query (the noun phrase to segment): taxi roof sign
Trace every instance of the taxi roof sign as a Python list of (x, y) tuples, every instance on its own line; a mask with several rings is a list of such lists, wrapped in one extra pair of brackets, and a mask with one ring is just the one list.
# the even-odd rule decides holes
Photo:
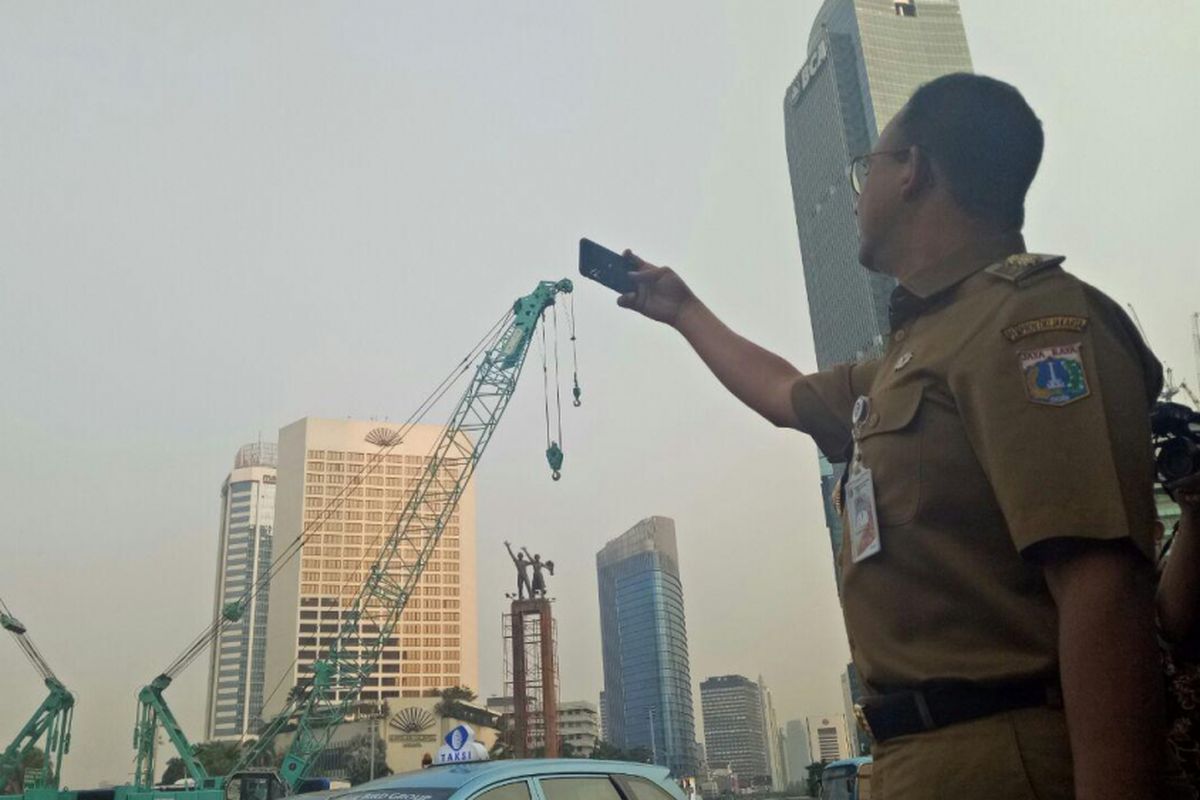
[(445, 743), (439, 749), (435, 760), (435, 764), (448, 764), (483, 761), (489, 760), (489, 755), (485, 746), (475, 740), (475, 732), (469, 725), (461, 724), (451, 730), (444, 738)]

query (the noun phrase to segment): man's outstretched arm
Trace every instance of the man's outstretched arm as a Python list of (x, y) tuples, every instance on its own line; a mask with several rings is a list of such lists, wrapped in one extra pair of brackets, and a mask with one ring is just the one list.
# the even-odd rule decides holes
[(640, 269), (632, 275), (638, 291), (619, 297), (618, 304), (673, 327), (681, 333), (721, 383), (743, 403), (777, 426), (784, 427), (800, 427), (792, 400), (792, 385), (803, 375), (786, 360), (737, 334), (727, 326), (692, 293), (683, 280), (671, 268), (654, 266), (635, 257)]

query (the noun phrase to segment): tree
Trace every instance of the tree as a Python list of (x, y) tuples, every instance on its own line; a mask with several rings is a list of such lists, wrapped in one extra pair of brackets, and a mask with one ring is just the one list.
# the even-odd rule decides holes
[(626, 760), (623, 751), (606, 741), (598, 739), (592, 753), (591, 758), (599, 760), (610, 760), (615, 761)]
[(462, 703), (470, 703), (477, 699), (477, 694), (465, 685), (444, 688), (438, 695), (442, 698), (436, 705), (434, 710), (437, 715), (444, 718), (449, 717), (457, 717), (456, 711)]
[(646, 764), (653, 763), (653, 752), (648, 748), (643, 746), (639, 746), (631, 749), (627, 752), (627, 756), (624, 760), (637, 763), (644, 763)]
[[(244, 743), (214, 740), (198, 744), (194, 748), (194, 755), (209, 775), (223, 776), (228, 774), (238, 763), (246, 750), (255, 744), (254, 739)], [(161, 779), (161, 784), (171, 784), (187, 777), (186, 770), (183, 760), (177, 756), (169, 759)], [(269, 749), (251, 764), (251, 766), (273, 766), (276, 759), (273, 749)]]
[(350, 742), (346, 750), (346, 765), (347, 779), (353, 786), (370, 780), (372, 775), (371, 762), (372, 749), (371, 736), (375, 737), (374, 754), (375, 763), (373, 773), (376, 778), (393, 774), (386, 762), (386, 744), (383, 739), (373, 732), (356, 736)]
[(640, 763), (653, 763), (653, 754), (650, 749), (642, 746), (635, 747), (627, 751), (616, 747), (610, 743), (600, 740), (596, 744), (591, 756), (592, 759), (622, 761)]
[(818, 797), (821, 786), (821, 776), (824, 768), (827, 762), (815, 762), (808, 765), (807, 770), (807, 792), (812, 797)]
[(186, 774), (184, 762), (180, 757), (172, 757), (168, 761), (159, 783), (166, 785), (172, 784), (184, 778)]
[[(30, 748), (23, 755), (20, 763), (12, 774), (7, 786), (0, 785), (0, 794), (21, 794), (24, 789), (24, 783), (26, 774), (38, 772), (43, 768), (46, 762), (45, 753), (39, 748), (35, 746)], [(53, 784), (53, 774), (48, 774), (47, 783)]]

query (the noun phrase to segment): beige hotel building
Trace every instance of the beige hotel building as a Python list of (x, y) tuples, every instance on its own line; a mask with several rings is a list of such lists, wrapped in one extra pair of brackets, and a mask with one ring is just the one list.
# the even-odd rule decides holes
[[(353, 479), (380, 449), (367, 438), (376, 429), (397, 430), (400, 425), (367, 421), (304, 418), (279, 430), (274, 542), (277, 556), (309, 528), (301, 553), (285, 565), (271, 582), (263, 711), (267, 719), (283, 707), (290, 688), (309, 674), (313, 661), (338, 638), (342, 610), (351, 604), (413, 490), (444, 427), (419, 424), (355, 486)], [(479, 689), (474, 482), (466, 489), (396, 628), (362, 693), (362, 701), (421, 696), (427, 692), (461, 684)], [(364, 644), (375, 635), (369, 610), (364, 616), (358, 633)], [(339, 509), (329, 513), (326, 506), (348, 485), (352, 485)]]

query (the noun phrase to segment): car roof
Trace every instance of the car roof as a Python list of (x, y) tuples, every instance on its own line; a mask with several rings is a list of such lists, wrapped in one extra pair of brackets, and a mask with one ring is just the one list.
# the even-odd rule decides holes
[(350, 797), (362, 791), (405, 789), (466, 789), (470, 791), (497, 783), (520, 778), (586, 774), (618, 774), (638, 776), (657, 782), (669, 777), (669, 769), (663, 766), (630, 762), (583, 759), (536, 759), (514, 760), (497, 760), (438, 765), (415, 771), (396, 774), (332, 793), (330, 798)]

